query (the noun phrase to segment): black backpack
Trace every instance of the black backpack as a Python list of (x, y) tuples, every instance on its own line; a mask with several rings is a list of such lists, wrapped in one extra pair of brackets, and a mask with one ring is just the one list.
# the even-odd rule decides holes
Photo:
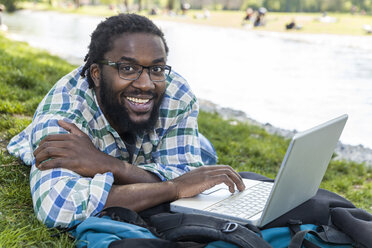
[[(321, 247), (305, 239), (306, 234), (311, 234), (327, 244), (346, 245), (364, 248), (372, 247), (372, 215), (361, 209), (355, 207), (352, 203), (340, 196), (327, 190), (319, 189), (314, 197), (268, 224), (260, 229), (251, 225), (243, 225), (219, 218), (195, 214), (171, 213), (168, 204), (162, 204), (138, 213), (125, 208), (115, 207), (104, 209), (99, 216), (109, 216), (112, 220), (124, 222), (147, 228), (159, 239), (142, 239), (134, 238), (117, 240), (109, 244), (109, 248), (128, 247), (163, 247), (167, 248), (180, 247), (190, 247), (195, 248), (204, 247), (209, 243), (215, 241), (224, 241), (246, 248), (259, 247), (272, 247), (261, 236), (261, 230), (271, 230), (275, 231), (274, 227), (288, 227), (292, 236), (289, 248), (300, 248), (304, 246), (308, 248), (316, 248)], [(245, 178), (267, 181), (273, 180), (254, 173), (239, 173)], [(319, 227), (315, 230), (300, 230), (302, 224), (314, 224)]]

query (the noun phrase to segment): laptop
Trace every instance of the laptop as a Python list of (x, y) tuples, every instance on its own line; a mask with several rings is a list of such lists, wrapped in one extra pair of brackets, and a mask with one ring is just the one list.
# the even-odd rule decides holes
[(242, 224), (251, 224), (261, 227), (267, 224), (313, 197), (317, 191), (325, 173), (340, 136), (348, 118), (346, 114), (300, 133), (295, 134), (290, 143), (274, 183), (270, 182), (264, 182), (255, 180), (243, 179), (246, 187), (244, 191), (231, 194), (225, 184), (219, 184), (201, 193), (194, 197), (181, 199), (172, 202), (170, 206), (173, 212), (204, 214), (222, 218)]

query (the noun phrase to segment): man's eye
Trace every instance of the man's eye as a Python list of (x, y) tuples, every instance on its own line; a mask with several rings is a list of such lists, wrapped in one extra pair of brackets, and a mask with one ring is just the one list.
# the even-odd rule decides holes
[(124, 65), (126, 66), (121, 66), (121, 70), (124, 72), (131, 72), (135, 71), (135, 68), (133, 66), (129, 65)]
[(164, 67), (162, 66), (154, 66), (151, 68), (151, 72), (158, 73), (163, 72), (164, 71)]

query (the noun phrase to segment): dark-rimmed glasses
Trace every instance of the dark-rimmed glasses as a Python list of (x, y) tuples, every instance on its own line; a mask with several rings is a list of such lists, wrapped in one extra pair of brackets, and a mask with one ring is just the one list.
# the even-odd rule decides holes
[(154, 82), (161, 82), (165, 81), (168, 75), (170, 74), (171, 70), (171, 66), (165, 65), (161, 65), (145, 66), (137, 64), (122, 62), (114, 62), (106, 60), (103, 60), (96, 63), (111, 66), (117, 68), (120, 79), (121, 78), (125, 80), (135, 81), (136, 80), (140, 77), (144, 69), (147, 69), (150, 80)]

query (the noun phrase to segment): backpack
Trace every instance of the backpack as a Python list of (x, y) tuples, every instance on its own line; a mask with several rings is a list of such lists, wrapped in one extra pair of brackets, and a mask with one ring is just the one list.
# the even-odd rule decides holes
[[(77, 247), (108, 247), (112, 248), (125, 247), (147, 248), (148, 247), (164, 247), (168, 248), (189, 247), (197, 248), (202, 247), (229, 247), (234, 248), (239, 247), (256, 248), (254, 247), (270, 248), (271, 246), (252, 230), (247, 227), (222, 219), (202, 215), (164, 212), (151, 215), (146, 221), (138, 214), (132, 210), (120, 207), (111, 207), (102, 211), (99, 217), (90, 217), (77, 226), (72, 235), (78, 240)], [(214, 244), (208, 245), (215, 241), (227, 241)], [(162, 205), (166, 208), (170, 206)]]
[[(99, 216), (89, 218), (73, 229), (72, 235), (77, 239), (77, 247), (109, 247), (113, 248), (124, 247), (196, 247), (216, 248), (221, 247), (227, 248), (244, 247), (273, 247), (278, 248), (284, 247), (297, 248), (306, 247), (310, 248), (327, 247), (372, 247), (372, 215), (361, 209), (356, 208), (353, 204), (337, 194), (319, 188), (316, 196), (263, 227), (259, 229), (251, 225), (242, 225), (219, 218), (194, 214), (173, 213), (169, 212), (169, 204), (162, 204), (153, 208), (143, 211), (138, 214), (128, 209), (117, 207), (104, 209)], [(245, 178), (267, 181), (272, 180), (254, 173), (240, 173)]]

